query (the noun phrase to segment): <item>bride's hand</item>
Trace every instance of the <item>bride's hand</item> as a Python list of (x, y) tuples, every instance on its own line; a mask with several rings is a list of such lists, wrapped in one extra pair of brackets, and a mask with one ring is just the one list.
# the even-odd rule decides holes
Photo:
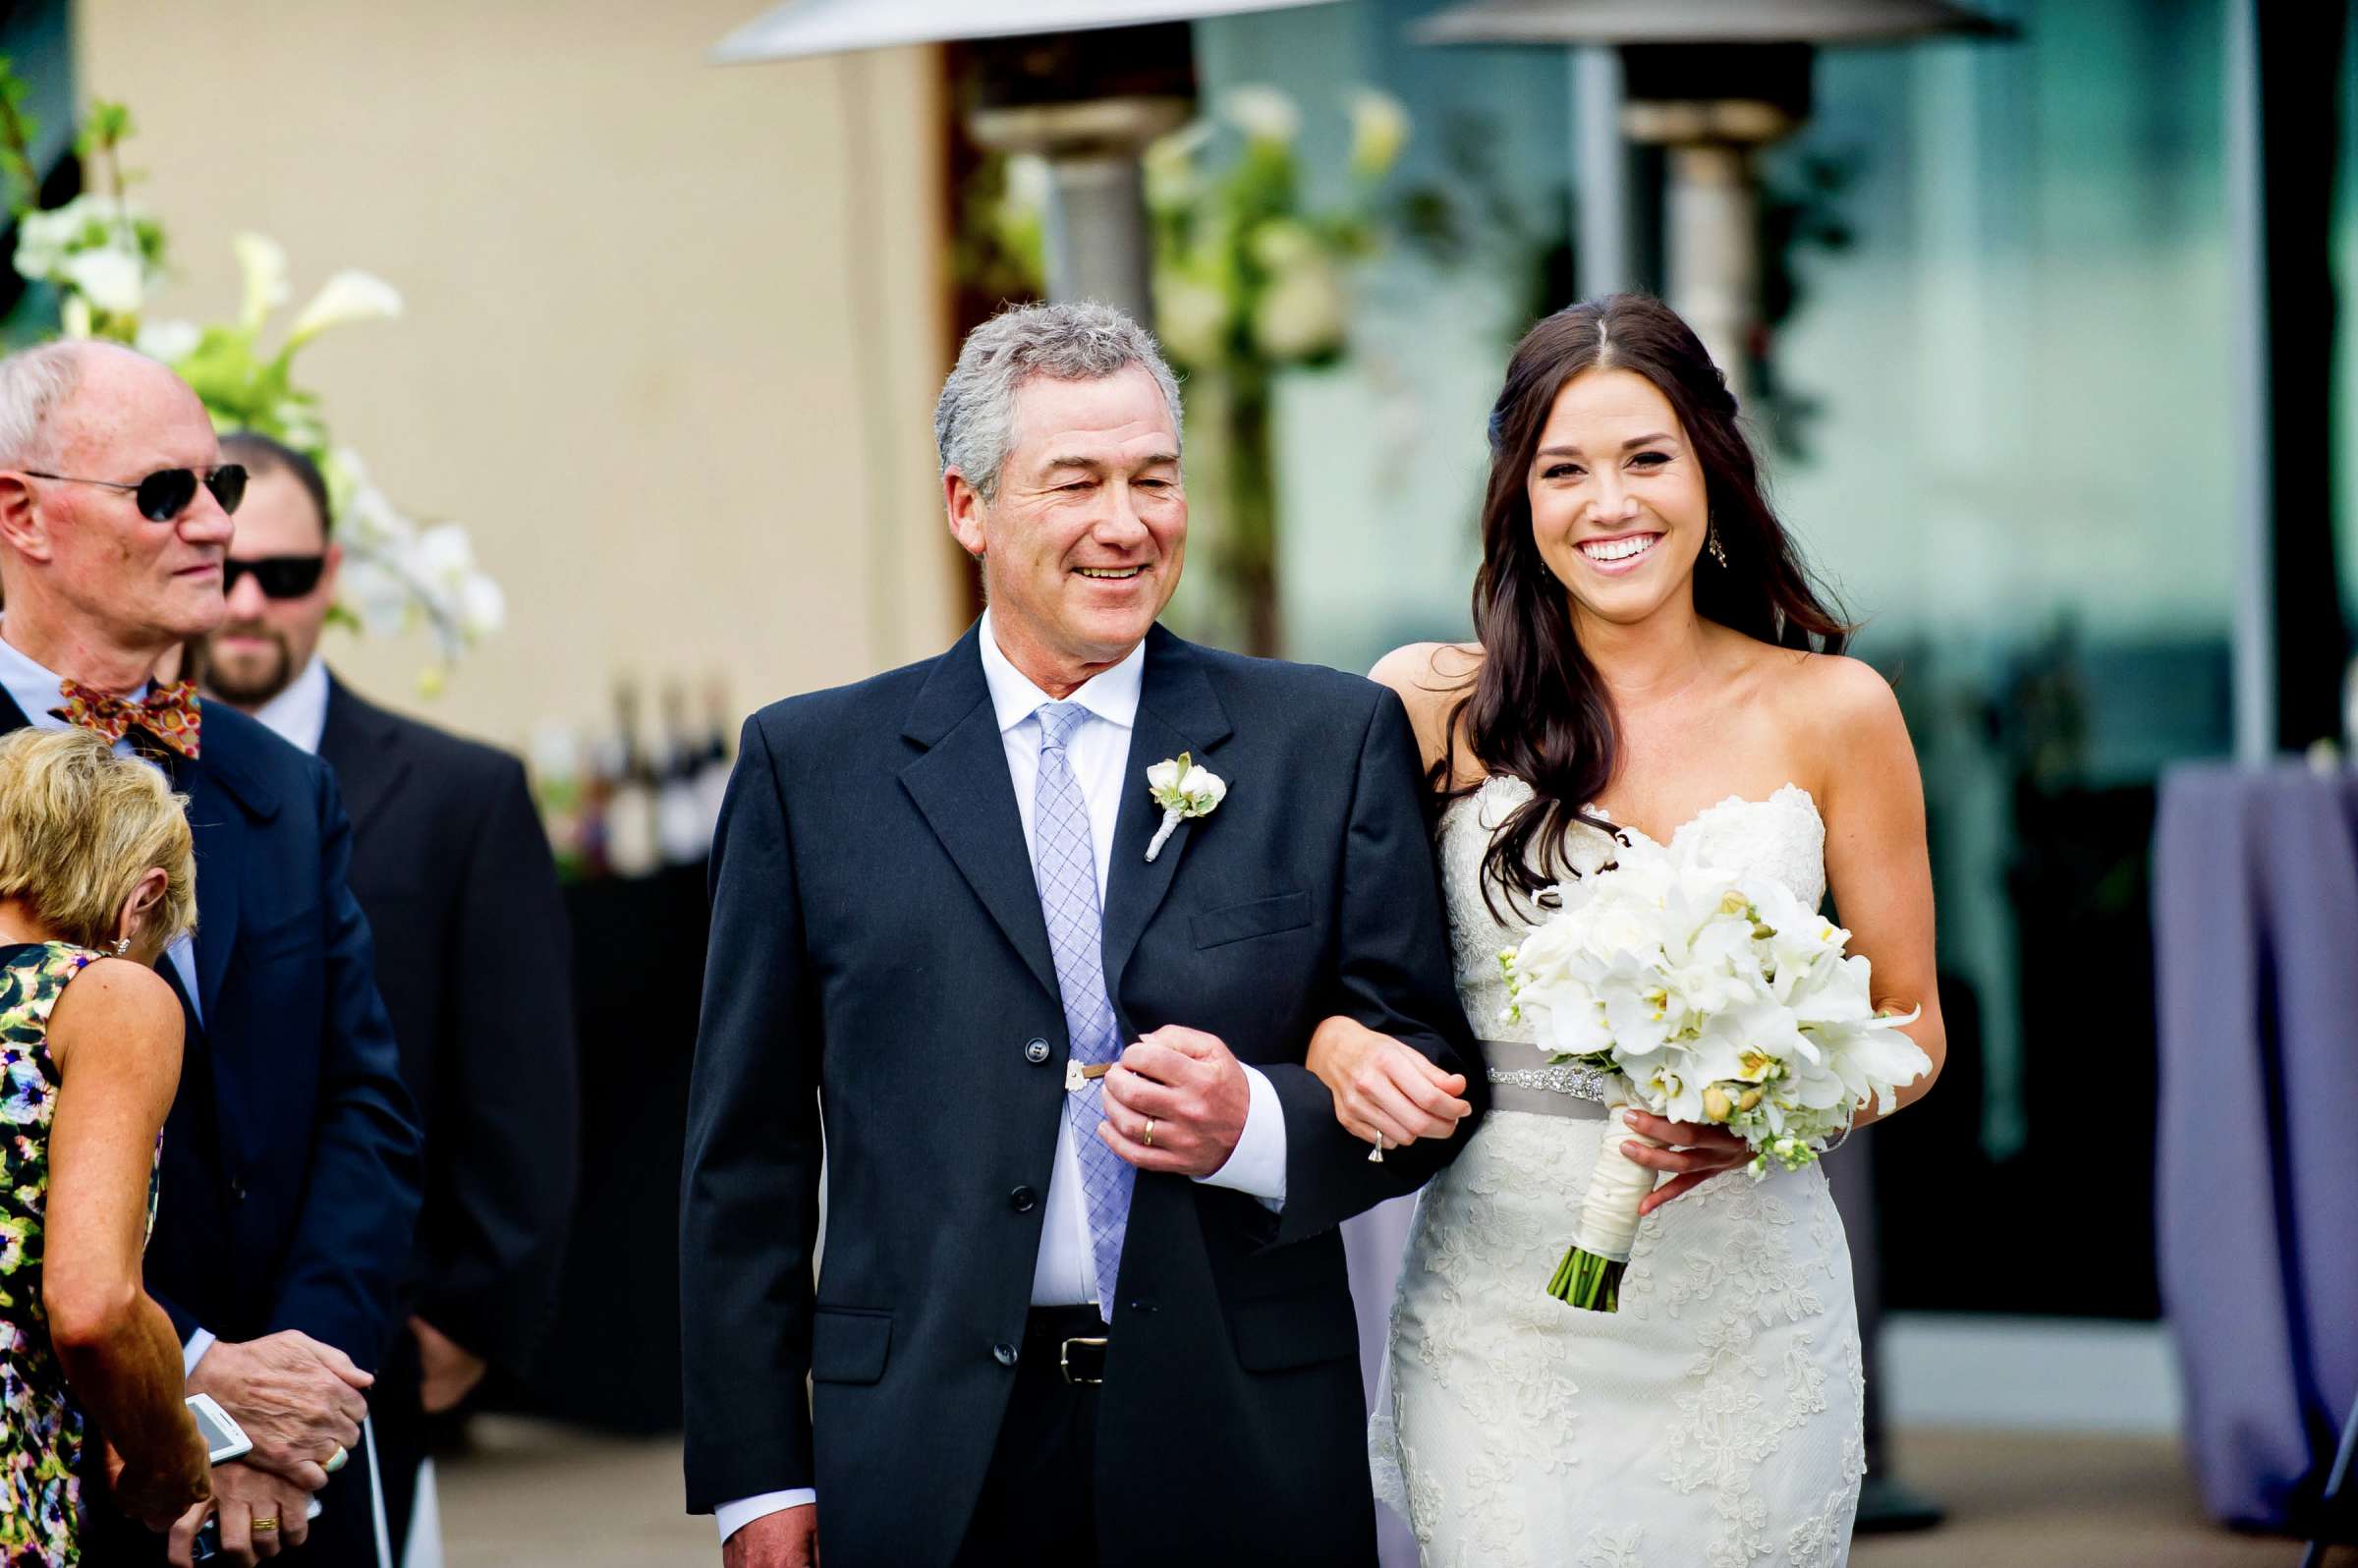
[(1639, 1214), (1648, 1214), (1715, 1176), (1749, 1163), (1754, 1152), (1742, 1138), (1716, 1125), (1675, 1122), (1633, 1109), (1627, 1114), (1630, 1129), (1670, 1148), (1656, 1148), (1632, 1140), (1624, 1143), (1624, 1151), (1633, 1163), (1674, 1175), (1674, 1179), (1656, 1188), (1641, 1203)]
[(1400, 1042), (1340, 1015), (1326, 1018), (1313, 1035), (1306, 1065), (1331, 1092), (1338, 1121), (1354, 1136), (1374, 1144), (1380, 1134), (1386, 1148), (1398, 1148), (1419, 1139), (1451, 1137), (1459, 1120), (1471, 1114), (1471, 1105), (1461, 1097), (1467, 1085), (1463, 1075), (1444, 1072), (1428, 1058)]

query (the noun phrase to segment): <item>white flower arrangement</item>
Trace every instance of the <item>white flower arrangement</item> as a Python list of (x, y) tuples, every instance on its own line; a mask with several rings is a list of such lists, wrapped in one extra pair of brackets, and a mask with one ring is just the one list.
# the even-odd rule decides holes
[(132, 133), (131, 115), (119, 104), (93, 104), (81, 142), (86, 179), (102, 161), (106, 184), (55, 208), (39, 209), (22, 85), (0, 60), (0, 96), (14, 112), (0, 116), (0, 161), (16, 188), (18, 242), (12, 259), (20, 275), (57, 288), (63, 336), (120, 341), (173, 367), (201, 398), (219, 430), (253, 429), (307, 453), (321, 467), (347, 554), (335, 615), (365, 636), (393, 636), (422, 623), (432, 634), (438, 657), (420, 676), (422, 691), (435, 694), (459, 655), (504, 624), (506, 601), (496, 583), (477, 568), (467, 532), (453, 523), (421, 528), (370, 481), (356, 452), (332, 443), (315, 396), (292, 381), (292, 361), (302, 348), (335, 327), (401, 316), (404, 301), (390, 283), (368, 272), (349, 268), (333, 274), (293, 319), (275, 352), (264, 354), (259, 342), (270, 316), (291, 299), (288, 259), (280, 245), (261, 234), (240, 233), (232, 242), (244, 284), (235, 321), (208, 325), (178, 319), (145, 319), (146, 308), (165, 280), (166, 234), (158, 220), (126, 197), (119, 146)]
[[(1747, 1170), (1757, 1181), (1775, 1163), (1790, 1171), (1811, 1162), (1867, 1103), (1890, 1111), (1896, 1088), (1930, 1071), (1930, 1059), (1900, 1029), (1920, 1015), (1882, 1016), (1874, 1008), (1869, 960), (1847, 952), (1848, 936), (1771, 876), (1733, 876), (1700, 860), (1698, 852), (1638, 838), (1617, 849), (1613, 868), (1557, 887), (1561, 907), (1519, 945), (1499, 955), (1510, 994), (1507, 1021), (1529, 1023), (1555, 1063), (1575, 1063), (1606, 1075), (1608, 1102), (1682, 1122), (1717, 1124), (1740, 1136), (1756, 1152)], [(1608, 1136), (1598, 1157), (1571, 1247), (1548, 1289), (1558, 1300), (1611, 1312), (1643, 1201), (1655, 1172), (1626, 1158), (1623, 1136)]]

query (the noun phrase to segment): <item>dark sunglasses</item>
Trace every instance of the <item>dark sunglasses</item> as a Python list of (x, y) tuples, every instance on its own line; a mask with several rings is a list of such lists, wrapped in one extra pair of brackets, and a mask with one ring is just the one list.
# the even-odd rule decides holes
[(64, 482), (86, 483), (134, 493), (140, 513), (150, 522), (165, 523), (176, 520), (195, 498), (199, 481), (210, 491), (225, 513), (236, 513), (248, 483), (248, 471), (239, 464), (224, 464), (203, 473), (184, 468), (167, 469), (150, 474), (135, 483), (73, 476), (34, 471), (22, 471), (29, 476)]
[(312, 591), (320, 581), (325, 563), (325, 555), (285, 555), (243, 560), (232, 557), (223, 561), (223, 588), (225, 595), (233, 593), (244, 575), (253, 574), (265, 597), (281, 600), (303, 597)]

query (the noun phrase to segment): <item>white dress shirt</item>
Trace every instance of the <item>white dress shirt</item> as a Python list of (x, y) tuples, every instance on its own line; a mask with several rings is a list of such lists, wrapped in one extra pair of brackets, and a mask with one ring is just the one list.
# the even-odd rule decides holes
[(309, 755), (317, 755), (326, 720), (331, 684), (322, 658), (315, 652), (309, 662), (281, 692), (253, 712), (253, 717), (294, 746)]
[[(1090, 680), (1063, 700), (1086, 707), (1091, 717), (1075, 730), (1066, 745), (1067, 761), (1088, 805), (1100, 907), (1104, 906), (1133, 731), (1142, 691), (1145, 654), (1143, 643), (1124, 660)], [(1099, 1299), (1080, 1158), (1070, 1118), (1061, 1116), (1031, 1297), (1035, 1306), (1095, 1305)], [(1034, 846), (1035, 791), (1041, 739), (1038, 708), (1055, 700), (1015, 668), (997, 644), (989, 611), (983, 613), (979, 642), (983, 672), (1006, 756), (1028, 853)], [(1247, 1120), (1237, 1146), (1220, 1170), (1195, 1180), (1247, 1193), (1273, 1210), (1283, 1207), (1287, 1147), (1282, 1112), (1273, 1087), (1261, 1071), (1245, 1064), (1250, 1096)], [(715, 1513), (722, 1541), (756, 1518), (816, 1501), (814, 1488), (795, 1488), (722, 1504)]]
[[(0, 621), (0, 683), (34, 729), (65, 729), (70, 723), (50, 711), (63, 703), (62, 677), (42, 666), (6, 640), (4, 621)], [(183, 933), (166, 951), (181, 981), (182, 989), (201, 1022), (201, 1006), (192, 936)], [(215, 1339), (209, 1331), (198, 1327), (184, 1345), (184, 1375), (191, 1373)], [(114, 746), (118, 755), (153, 761), (134, 747), (129, 735)], [(142, 701), (150, 687), (145, 683), (126, 697), (128, 701)]]

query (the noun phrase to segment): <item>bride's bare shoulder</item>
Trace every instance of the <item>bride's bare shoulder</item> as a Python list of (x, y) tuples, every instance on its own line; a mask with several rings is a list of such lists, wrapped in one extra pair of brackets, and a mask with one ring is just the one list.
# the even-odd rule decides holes
[(1476, 644), (1422, 643), (1401, 646), (1383, 656), (1370, 671), (1370, 678), (1397, 693), (1410, 716), (1428, 764), (1439, 757), (1445, 748), (1448, 726), (1460, 700), (1469, 693), (1482, 666), (1483, 649)]
[(1779, 649), (1770, 661), (1778, 710), (1803, 741), (1809, 755), (1824, 758), (1837, 774), (1903, 756), (1912, 760), (1912, 750), (1896, 695), (1889, 681), (1872, 665), (1851, 656)]

